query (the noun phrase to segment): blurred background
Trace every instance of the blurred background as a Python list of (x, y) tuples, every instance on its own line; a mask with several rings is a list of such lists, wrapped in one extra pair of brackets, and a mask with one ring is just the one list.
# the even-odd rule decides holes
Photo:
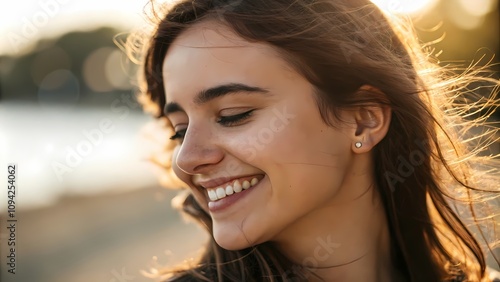
[[(195, 225), (183, 223), (179, 215), (171, 208), (170, 201), (176, 192), (160, 188), (153, 167), (145, 157), (153, 146), (143, 132), (152, 119), (142, 111), (134, 96), (134, 86), (130, 82), (135, 70), (112, 39), (124, 39), (130, 31), (146, 25), (144, 9), (148, 0), (93, 0), (81, 1), (59, 0), (0, 1), (0, 163), (5, 171), (0, 174), (1, 183), (6, 183), (6, 165), (12, 162), (18, 164), (16, 205), (17, 231), (17, 275), (8, 275), (5, 259), (7, 251), (5, 222), (7, 197), (6, 187), (0, 194), (1, 236), (0, 281), (150, 281), (141, 273), (155, 266), (180, 261), (198, 250), (205, 236)], [(500, 28), (498, 0), (372, 0), (389, 11), (411, 15), (422, 43), (442, 39), (433, 45), (443, 65), (454, 63), (466, 65), (485, 56), (481, 64), (491, 59), (498, 64)], [(500, 152), (498, 143), (491, 148), (493, 152)], [(500, 120), (498, 113), (492, 119)]]

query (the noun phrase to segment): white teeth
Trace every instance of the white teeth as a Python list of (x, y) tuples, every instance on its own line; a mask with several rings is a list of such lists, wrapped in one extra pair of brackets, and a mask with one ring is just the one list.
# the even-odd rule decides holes
[(214, 201), (218, 199), (217, 195), (215, 191), (216, 190), (208, 190), (208, 195), (211, 201)]
[(242, 191), (242, 187), (239, 181), (237, 179), (234, 183), (233, 190), (234, 188), (234, 192), (238, 193)]
[(236, 191), (233, 191), (233, 186), (232, 188), (229, 184), (225, 189), (226, 196), (227, 195), (231, 195)]
[(210, 201), (216, 201), (225, 197), (231, 195), (235, 193), (238, 193), (251, 187), (256, 185), (259, 181), (257, 178), (252, 178), (250, 181), (246, 180), (241, 183), (240, 182), (239, 180), (234, 181), (233, 185), (228, 185), (224, 188), (225, 187), (218, 187), (215, 189), (206, 189), (208, 190), (208, 194)]
[(258, 180), (257, 178), (252, 178), (251, 183), (250, 181), (251, 186), (253, 186), (257, 184)]
[(226, 197), (225, 189), (220, 187), (216, 189), (216, 192), (218, 199), (222, 199), (222, 198)]

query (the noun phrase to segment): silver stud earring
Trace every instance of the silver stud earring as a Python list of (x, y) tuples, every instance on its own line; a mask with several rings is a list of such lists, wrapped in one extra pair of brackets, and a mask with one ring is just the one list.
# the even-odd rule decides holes
[(356, 142), (355, 145), (356, 148), (361, 148), (362, 147), (362, 143), (360, 142)]

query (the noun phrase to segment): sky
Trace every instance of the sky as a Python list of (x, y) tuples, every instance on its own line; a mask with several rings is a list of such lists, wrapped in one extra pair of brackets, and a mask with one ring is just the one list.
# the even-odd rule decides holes
[[(56, 37), (71, 30), (87, 30), (105, 25), (113, 25), (128, 30), (144, 26), (144, 8), (150, 0), (28, 0), (10, 1), (6, 0), (0, 2), (0, 55), (5, 54), (13, 55), (26, 52), (30, 44), (43, 37)], [(371, 0), (376, 4), (392, 12), (407, 14), (418, 14), (430, 9), (440, 0)], [(481, 16), (492, 10), (499, 0), (455, 0), (453, 8), (460, 7), (468, 14), (454, 13), (458, 16), (457, 23), (472, 21), (464, 21), (464, 16)], [(159, 2), (170, 2), (175, 0), (155, 0)]]
[[(9, 54), (13, 55), (26, 52), (26, 47), (37, 40), (44, 37), (55, 37), (71, 30), (84, 30), (106, 25), (115, 25), (126, 29), (136, 28), (145, 25), (143, 9), (149, 0), (53, 0), (22, 0), (18, 1), (0, 1), (0, 54)], [(431, 6), (438, 0), (371, 0), (374, 2), (389, 9), (406, 13), (420, 11)]]
[(137, 27), (144, 23), (143, 16), (143, 9), (149, 0), (87, 0), (83, 1), (79, 0), (22, 0), (18, 1), (0, 1), (0, 54), (16, 54), (31, 43), (43, 37), (55, 37), (64, 33), (70, 30), (76, 30), (89, 29), (107, 24), (127, 28), (125, 29)]

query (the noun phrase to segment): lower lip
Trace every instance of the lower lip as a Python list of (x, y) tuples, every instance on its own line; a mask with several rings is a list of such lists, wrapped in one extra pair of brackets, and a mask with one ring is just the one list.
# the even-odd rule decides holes
[(235, 193), (222, 199), (215, 201), (209, 201), (208, 204), (209, 211), (213, 213), (221, 211), (227, 209), (238, 201), (245, 197), (255, 189), (259, 187), (260, 183), (263, 179), (262, 179), (254, 186), (253, 186), (246, 190), (244, 190), (238, 193)]

